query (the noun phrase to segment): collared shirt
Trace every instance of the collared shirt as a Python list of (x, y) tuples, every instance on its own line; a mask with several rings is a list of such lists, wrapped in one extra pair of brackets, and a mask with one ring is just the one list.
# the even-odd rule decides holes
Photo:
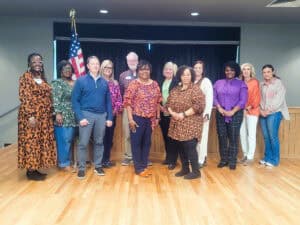
[(84, 76), (78, 78), (75, 83), (72, 93), (72, 108), (75, 113), (76, 119), (80, 122), (84, 117), (82, 111), (88, 111), (94, 113), (107, 113), (107, 120), (111, 120), (111, 122), (113, 118), (111, 98), (108, 83), (100, 76), (95, 79), (89, 73)]
[(278, 112), (280, 111), (285, 119), (288, 120), (290, 119), (285, 97), (286, 90), (281, 80), (277, 78), (273, 78), (270, 82), (271, 83), (266, 83), (265, 81), (261, 82), (261, 96), (260, 109), (263, 110), (268, 110), (272, 113)]
[[(227, 111), (231, 110), (235, 107), (239, 105), (240, 109), (244, 109), (248, 98), (248, 89), (244, 81), (234, 78), (232, 79), (221, 79), (217, 81), (216, 82), (213, 87), (214, 89), (214, 104), (215, 106), (219, 105)], [(225, 117), (225, 122), (229, 122), (231, 121), (231, 117)]]
[(248, 100), (246, 104), (246, 107), (251, 106), (251, 109), (247, 110), (247, 114), (250, 115), (251, 115), (259, 116), (260, 112), (260, 110), (259, 108), (261, 96), (259, 84), (258, 80), (254, 78), (251, 78), (250, 80), (246, 82), (246, 84), (248, 88)]
[[(63, 127), (75, 127), (76, 125), (75, 117), (74, 113), (72, 109), (71, 99), (71, 95), (73, 87), (68, 84), (67, 82), (62, 79), (58, 79), (53, 81), (52, 82), (52, 91), (53, 105), (55, 113), (61, 113), (63, 117)], [(56, 121), (54, 121), (54, 122), (56, 126)]]
[(134, 73), (130, 70), (128, 70), (120, 74), (119, 81), (120, 89), (122, 97), (124, 97), (125, 92), (129, 85), (129, 83), (137, 78), (136, 74), (132, 74)]

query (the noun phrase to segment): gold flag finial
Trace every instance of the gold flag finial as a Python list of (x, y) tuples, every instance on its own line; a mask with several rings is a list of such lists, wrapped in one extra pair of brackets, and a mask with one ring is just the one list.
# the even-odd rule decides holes
[(76, 11), (73, 7), (69, 12), (69, 16), (71, 19), (71, 28), (73, 28), (75, 32), (76, 33), (77, 33), (76, 28), (76, 23), (75, 19), (76, 15)]
[(71, 19), (75, 19), (76, 13), (76, 11), (73, 7), (69, 12), (69, 16)]

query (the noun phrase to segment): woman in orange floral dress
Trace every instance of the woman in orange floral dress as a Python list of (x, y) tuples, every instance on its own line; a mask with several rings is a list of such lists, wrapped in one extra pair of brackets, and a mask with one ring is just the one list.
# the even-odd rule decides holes
[(51, 87), (46, 81), (43, 67), (42, 56), (37, 53), (33, 53), (28, 56), (28, 71), (21, 76), (19, 82), (19, 96), (21, 104), (20, 105), (18, 117), (18, 167), (27, 169), (26, 175), (29, 180), (44, 180), (47, 174), (40, 173), (37, 169), (48, 168), (56, 165), (56, 154), (54, 140), (52, 114)]

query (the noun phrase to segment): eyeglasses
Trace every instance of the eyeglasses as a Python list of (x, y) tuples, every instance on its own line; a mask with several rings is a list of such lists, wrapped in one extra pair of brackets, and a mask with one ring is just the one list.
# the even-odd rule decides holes
[(110, 67), (104, 67), (104, 69), (108, 69), (112, 70), (114, 68)]

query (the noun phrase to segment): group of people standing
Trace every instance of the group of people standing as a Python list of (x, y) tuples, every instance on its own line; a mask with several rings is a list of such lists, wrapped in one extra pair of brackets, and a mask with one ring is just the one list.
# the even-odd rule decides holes
[[(241, 65), (231, 61), (224, 64), (224, 79), (219, 80), (213, 85), (205, 75), (205, 63), (198, 59), (192, 67), (186, 66), (178, 66), (172, 62), (167, 62), (163, 68), (163, 79), (160, 83), (151, 79), (152, 65), (147, 61), (138, 59), (137, 53), (130, 52), (126, 58), (129, 69), (120, 75), (119, 82), (114, 79), (114, 66), (111, 60), (104, 60), (101, 64), (97, 56), (90, 56), (87, 60), (88, 73), (74, 81), (72, 79), (73, 70), (71, 64), (63, 59), (58, 65), (58, 73), (61, 77), (49, 85), (45, 77), (41, 54), (35, 53), (28, 56), (28, 69), (20, 79), (19, 94), (21, 103), (19, 111), (18, 124), (18, 168), (27, 168), (26, 177), (31, 180), (44, 180), (46, 175), (38, 170), (57, 165), (61, 168), (70, 168), (73, 159), (77, 165), (77, 178), (85, 179), (88, 144), (92, 139), (94, 172), (100, 176), (106, 175), (103, 168), (109, 168), (115, 165), (110, 159), (117, 114), (122, 114), (122, 123), (125, 146), (124, 158), (121, 164), (125, 166), (133, 163), (136, 174), (142, 177), (148, 177), (152, 175), (149, 158), (152, 131), (156, 126), (160, 125), (165, 145), (166, 157), (163, 163), (171, 170), (176, 169), (178, 154), (181, 161), (181, 170), (174, 175), (189, 180), (201, 177), (200, 169), (206, 165), (208, 137), (212, 106), (216, 106), (216, 120), (220, 157), (219, 168), (227, 166), (232, 170), (236, 169), (238, 148), (240, 136), (244, 156), (241, 161), (245, 166), (253, 161), (256, 145), (256, 128), (259, 117), (265, 142), (265, 157), (259, 162), (270, 167), (279, 165), (280, 151), (278, 133), (281, 118), (289, 119), (289, 116), (285, 100), (285, 89), (279, 77), (274, 74), (273, 65), (265, 65), (262, 69), (264, 79), (260, 84), (255, 77), (254, 67), (248, 63)], [(79, 138), (75, 156), (71, 156), (76, 130), (78, 130)], [(55, 150), (54, 137), (57, 142)]]

